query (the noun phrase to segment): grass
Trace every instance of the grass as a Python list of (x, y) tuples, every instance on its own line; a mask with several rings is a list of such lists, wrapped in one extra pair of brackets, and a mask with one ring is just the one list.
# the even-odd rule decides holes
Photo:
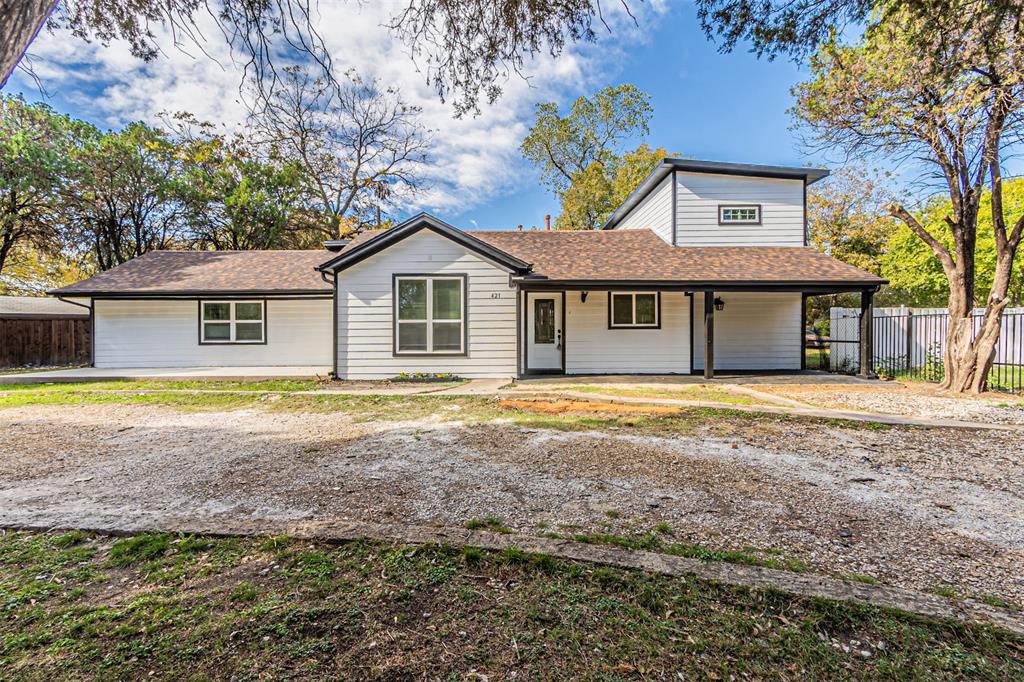
[(482, 519), (474, 517), (465, 522), (465, 527), (469, 530), (487, 530), (504, 534), (512, 533), (512, 530), (500, 519), (496, 517), (486, 517)]
[(642, 406), (605, 405), (599, 402), (558, 400), (559, 410), (544, 409), (549, 403), (538, 401), (535, 409), (529, 401), (508, 402), (486, 397), (429, 395), (381, 395), (280, 393), (254, 389), (250, 390), (194, 393), (184, 392), (135, 392), (129, 388), (120, 393), (108, 390), (109, 384), (103, 382), (101, 390), (93, 384), (21, 385), (0, 386), (0, 410), (21, 407), (93, 404), (146, 405), (172, 408), (183, 411), (227, 411), (239, 409), (263, 409), (267, 411), (346, 414), (359, 422), (382, 422), (429, 419), (470, 423), (484, 423), (499, 420), (526, 428), (545, 428), (568, 430), (626, 429), (656, 435), (669, 435), (717, 428), (726, 431), (736, 426), (775, 423), (799, 423), (857, 428), (888, 428), (880, 424), (838, 419), (823, 419), (793, 415), (760, 413), (721, 408), (681, 407), (662, 414), (645, 414)]
[[(1024, 640), (996, 628), (927, 620), (893, 611), (591, 565), (511, 549), (503, 552), (358, 542), (335, 545), (283, 538), (257, 539), (151, 535), (142, 540), (59, 534), (6, 533), (0, 537), (0, 667), (4, 677), (28, 680), (75, 679), (483, 679), (847, 679), (1020, 679), (1024, 674)], [(115, 547), (132, 547), (133, 562), (119, 567), (110, 561)], [(156, 555), (137, 550), (158, 546)]]

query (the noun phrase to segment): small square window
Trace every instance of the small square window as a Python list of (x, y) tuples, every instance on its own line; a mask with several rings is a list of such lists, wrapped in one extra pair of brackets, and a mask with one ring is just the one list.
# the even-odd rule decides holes
[(719, 205), (719, 224), (760, 224), (761, 220), (761, 209), (760, 205)]
[(616, 293), (609, 293), (609, 328), (639, 328), (656, 329), (660, 327), (660, 294), (656, 292)]

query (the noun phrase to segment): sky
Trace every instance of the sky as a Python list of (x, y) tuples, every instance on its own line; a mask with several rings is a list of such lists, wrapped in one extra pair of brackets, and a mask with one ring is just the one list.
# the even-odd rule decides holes
[[(631, 4), (639, 27), (609, 2), (612, 35), (599, 26), (597, 43), (571, 47), (558, 58), (542, 57), (527, 65), (529, 81), (513, 76), (503, 84), (503, 98), (477, 115), (454, 119), (452, 105), (441, 102), (403, 46), (381, 25), (402, 3), (395, 0), (373, 3), (320, 0), (319, 29), (339, 69), (354, 68), (365, 78), (376, 77), (400, 89), (405, 100), (421, 107), (423, 123), (434, 131), (428, 190), (400, 209), (399, 217), (425, 210), (465, 229), (543, 226), (544, 214), (557, 215), (558, 203), (518, 151), (539, 102), (556, 102), (564, 112), (574, 100), (610, 84), (631, 83), (651, 95), (654, 111), (648, 137), (629, 141), (630, 147), (644, 142), (690, 158), (781, 165), (829, 164), (833, 160), (803, 153), (792, 127), (790, 90), (807, 73), (788, 60), (759, 60), (742, 48), (724, 55), (701, 32), (693, 5), (679, 0), (653, 0)], [(29, 50), (46, 94), (21, 72), (15, 75), (4, 91), (22, 92), (29, 101), (43, 99), (56, 109), (103, 127), (117, 127), (136, 119), (159, 125), (161, 111), (188, 111), (231, 130), (241, 125), (246, 111), (237, 94), (241, 75), (215, 25), (200, 25), (207, 37), (205, 57), (194, 48), (176, 49), (169, 35), (161, 35), (164, 56), (145, 64), (131, 56), (125, 44), (88, 44), (61, 33), (42, 32)]]

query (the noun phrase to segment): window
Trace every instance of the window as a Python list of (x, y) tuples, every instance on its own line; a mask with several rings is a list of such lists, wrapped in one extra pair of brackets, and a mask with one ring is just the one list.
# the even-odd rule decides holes
[(396, 276), (394, 286), (395, 312), (395, 354), (464, 354), (464, 299), (465, 277), (461, 276)]
[(660, 328), (660, 292), (638, 293), (627, 293), (609, 292), (609, 328)]
[(719, 224), (761, 224), (761, 205), (736, 205), (732, 206), (724, 205), (719, 205)]
[(553, 299), (548, 298), (535, 300), (534, 305), (535, 309), (534, 313), (534, 344), (551, 344), (555, 343), (555, 303)]
[(265, 301), (200, 301), (201, 320), (200, 329), (200, 342), (206, 344), (257, 344), (265, 342)]

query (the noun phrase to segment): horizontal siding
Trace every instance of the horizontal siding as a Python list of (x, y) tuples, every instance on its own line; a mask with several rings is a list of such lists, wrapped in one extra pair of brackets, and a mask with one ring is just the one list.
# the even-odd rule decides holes
[[(677, 246), (802, 246), (804, 242), (803, 180), (795, 180), (677, 172)], [(762, 225), (718, 225), (718, 205), (729, 204), (760, 204), (762, 208)]]
[[(428, 230), (423, 230), (339, 273), (338, 290), (338, 374), (344, 379), (378, 379), (394, 377), (402, 372), (454, 373), (467, 378), (510, 378), (516, 375), (516, 313), (515, 292), (509, 285), (508, 272), (450, 240)], [(468, 274), (468, 353), (466, 357), (393, 357), (393, 318), (392, 275), (415, 274)]]
[(331, 363), (331, 303), (329, 299), (307, 300), (272, 300), (267, 301), (267, 343), (258, 345), (198, 345), (198, 303), (193, 300), (95, 300), (96, 330), (95, 366), (109, 368), (184, 367), (214, 366), (233, 367), (260, 366), (306, 366), (329, 367)]
[(630, 212), (617, 226), (616, 229), (650, 229), (667, 243), (672, 243), (672, 207), (671, 203), (672, 197), (671, 173), (650, 193), (638, 204)]
[(661, 329), (608, 329), (608, 293), (604, 291), (589, 291), (586, 303), (581, 302), (580, 292), (572, 291), (566, 293), (567, 320), (565, 328), (566, 350), (566, 372), (570, 374), (609, 373), (640, 373), (653, 374), (686, 373), (690, 372), (689, 331), (689, 299), (684, 292), (663, 292), (661, 304)]
[[(801, 293), (739, 293), (721, 292), (716, 294), (725, 301), (724, 310), (714, 312), (714, 366), (716, 370), (799, 370), (801, 366), (802, 338), (801, 328)], [(694, 369), (703, 370), (704, 339), (703, 316), (703, 303), (696, 306), (698, 314), (694, 315)], [(696, 294), (698, 300), (702, 300), (702, 294)]]

